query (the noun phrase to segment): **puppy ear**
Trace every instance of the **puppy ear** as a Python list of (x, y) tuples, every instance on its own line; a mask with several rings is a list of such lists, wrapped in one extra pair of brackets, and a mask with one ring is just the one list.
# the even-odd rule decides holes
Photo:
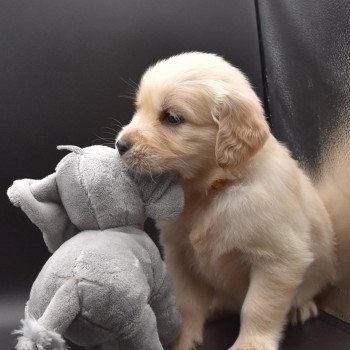
[(263, 110), (257, 97), (253, 91), (250, 95), (234, 92), (221, 98), (218, 107), (216, 107), (216, 116), (214, 113), (214, 118), (217, 122), (219, 127), (217, 135), (215, 152), (218, 165), (223, 168), (232, 170), (237, 168), (245, 163), (261, 149), (267, 140), (269, 135), (269, 127), (264, 117)]

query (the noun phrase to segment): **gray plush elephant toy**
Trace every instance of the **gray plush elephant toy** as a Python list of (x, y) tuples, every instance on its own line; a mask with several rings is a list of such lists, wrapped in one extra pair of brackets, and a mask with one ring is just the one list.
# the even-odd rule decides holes
[(122, 162), (117, 151), (106, 146), (93, 146), (82, 149), (75, 146), (60, 146), (73, 152), (63, 158), (56, 168), (56, 172), (41, 180), (18, 179), (8, 190), (8, 196), (13, 204), (20, 207), (41, 230), (48, 248), (53, 254), (43, 267), (32, 287), (25, 311), (25, 315), (16, 348), (20, 350), (62, 350), (67, 348), (63, 336), (76, 344), (90, 349), (109, 350), (158, 350), (171, 343), (178, 334), (181, 322), (166, 269), (156, 246), (142, 229), (146, 217), (162, 220), (173, 219), (183, 210), (183, 193), (174, 176), (167, 174), (150, 177), (133, 175)]

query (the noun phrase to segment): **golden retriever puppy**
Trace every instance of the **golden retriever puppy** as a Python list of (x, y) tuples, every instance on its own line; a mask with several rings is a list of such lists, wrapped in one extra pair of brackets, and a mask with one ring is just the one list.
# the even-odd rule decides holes
[(131, 122), (118, 135), (117, 146), (127, 165), (141, 172), (153, 172), (174, 171), (178, 173), (185, 191), (185, 209), (176, 222), (158, 222), (166, 261), (174, 282), (177, 300), (183, 319), (183, 331), (172, 348), (178, 350), (190, 350), (202, 341), (203, 326), (210, 307), (224, 308), (241, 311), (241, 326), (238, 338), (230, 350), (276, 350), (289, 314), (304, 321), (318, 312), (313, 298), (335, 278), (334, 237), (330, 218), (312, 184), (285, 147), (271, 134), (259, 100), (245, 76), (222, 58), (212, 54), (194, 52), (181, 54), (159, 62), (145, 72), (140, 83), (136, 100), (136, 111)]

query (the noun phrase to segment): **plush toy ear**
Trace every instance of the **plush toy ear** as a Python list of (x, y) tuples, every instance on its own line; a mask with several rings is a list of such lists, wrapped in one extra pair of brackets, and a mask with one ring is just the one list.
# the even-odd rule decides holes
[(233, 91), (220, 98), (216, 111), (213, 115), (219, 126), (217, 136), (215, 153), (218, 165), (223, 168), (233, 170), (245, 163), (261, 149), (267, 140), (269, 135), (269, 127), (264, 117), (263, 110), (257, 97), (253, 91), (249, 94), (245, 94), (235, 91)]
[(8, 196), (13, 205), (19, 207), (25, 212), (28, 217), (42, 232), (44, 240), (50, 252), (54, 252), (60, 245), (75, 234), (77, 230), (70, 220), (61, 202), (56, 181), (56, 174), (52, 174), (41, 180), (24, 179), (15, 181), (11, 187), (7, 191)]
[(177, 183), (175, 175), (165, 174), (152, 176), (154, 178), (144, 177), (140, 183), (140, 187), (145, 205), (146, 216), (155, 219), (156, 221), (167, 220), (177, 217), (182, 211), (184, 204), (184, 194), (181, 186)]

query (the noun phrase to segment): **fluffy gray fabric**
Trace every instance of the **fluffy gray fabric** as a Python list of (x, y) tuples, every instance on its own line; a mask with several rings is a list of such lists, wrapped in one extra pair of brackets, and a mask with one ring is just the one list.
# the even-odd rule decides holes
[(18, 179), (8, 190), (8, 196), (13, 204), (20, 207), (39, 228), (50, 251), (54, 253), (44, 266), (33, 285), (26, 309), (26, 317), (22, 322), (23, 328), (16, 332), (20, 334), (17, 350), (32, 350), (36, 349), (55, 350), (66, 349), (62, 335), (78, 345), (99, 349), (154, 350), (163, 349), (162, 345), (170, 344), (177, 335), (180, 327), (180, 319), (169, 278), (157, 247), (142, 229), (146, 216), (159, 220), (166, 220), (176, 217), (182, 210), (184, 198), (182, 190), (173, 175), (165, 174), (154, 177), (137, 176), (129, 172), (116, 150), (103, 146), (93, 146), (82, 149), (75, 146), (61, 146), (73, 151), (62, 159), (54, 173), (41, 180)]

